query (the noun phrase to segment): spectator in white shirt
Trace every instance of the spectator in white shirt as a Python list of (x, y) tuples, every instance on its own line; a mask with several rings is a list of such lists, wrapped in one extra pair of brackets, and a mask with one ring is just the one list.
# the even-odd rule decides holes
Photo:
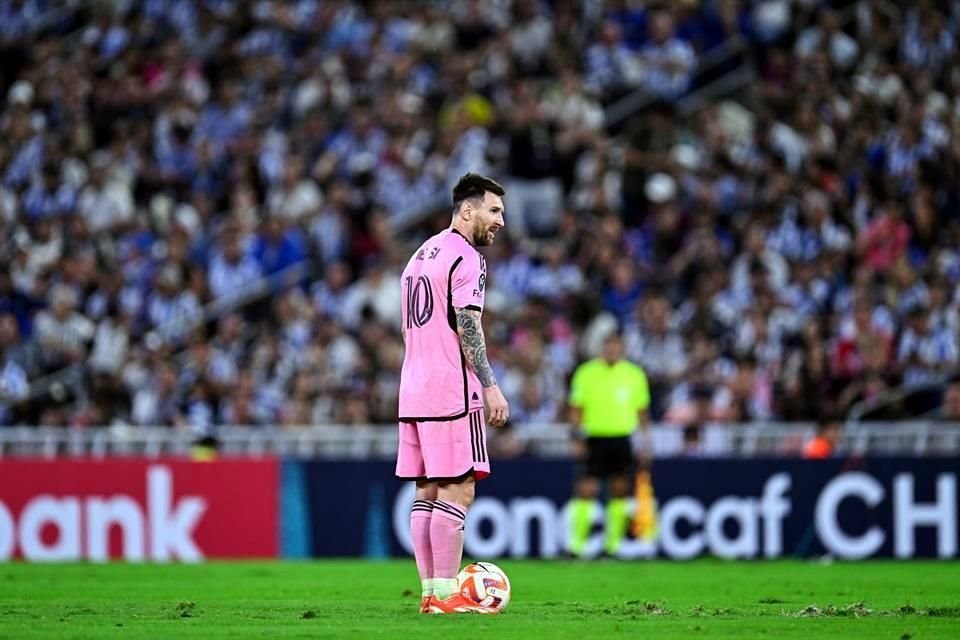
[(97, 326), (94, 336), (89, 365), (94, 372), (115, 375), (119, 373), (121, 368), (126, 361), (131, 338), (132, 317), (117, 307), (116, 302), (111, 302), (106, 313)]
[(114, 230), (118, 227), (133, 220), (134, 203), (131, 191), (127, 184), (109, 177), (110, 158), (105, 152), (98, 152), (92, 157), (89, 176), (89, 185), (83, 189), (79, 197), (78, 212), (86, 221), (89, 229), (92, 233), (100, 233)]
[(510, 46), (514, 60), (520, 67), (528, 72), (541, 72), (544, 60), (549, 50), (552, 38), (553, 24), (547, 17), (538, 12), (538, 2), (534, 0), (520, 0), (513, 3), (513, 24), (509, 34)]
[(906, 386), (917, 386), (936, 381), (938, 377), (951, 371), (957, 367), (960, 356), (956, 335), (947, 329), (932, 327), (930, 321), (930, 311), (925, 307), (920, 306), (913, 309), (909, 314), (907, 326), (900, 339), (897, 359), (903, 373), (903, 381)]
[(28, 233), (22, 233), (16, 238), (18, 246), (24, 253), (23, 259), (13, 266), (11, 272), (16, 286), (22, 290), (29, 291), (42, 295), (42, 291), (34, 291), (35, 279), (37, 274), (52, 269), (62, 256), (64, 248), (64, 237), (59, 225), (55, 227), (51, 218), (40, 218), (32, 221)]
[(401, 292), (399, 277), (393, 271), (388, 269), (380, 257), (373, 257), (368, 260), (367, 268), (363, 278), (349, 288), (344, 304), (343, 317), (348, 326), (355, 326), (360, 322), (364, 309), (368, 307), (378, 319), (393, 326), (400, 321)]
[(57, 285), (51, 289), (49, 297), (50, 309), (39, 313), (35, 323), (35, 336), (43, 350), (43, 358), (48, 369), (55, 369), (81, 360), (85, 357), (89, 343), (94, 334), (94, 325), (89, 319), (74, 310), (77, 304), (77, 295), (74, 290), (64, 285)]
[(195, 293), (189, 289), (182, 289), (182, 277), (178, 265), (169, 264), (163, 267), (156, 278), (154, 290), (147, 302), (146, 309), (147, 319), (151, 327), (162, 329), (162, 335), (169, 337), (181, 336), (191, 319), (196, 318), (202, 310)]
[(267, 207), (271, 216), (276, 216), (294, 221), (301, 221), (309, 218), (319, 212), (323, 204), (323, 194), (313, 179), (305, 174), (305, 164), (303, 158), (298, 155), (287, 157), (286, 163), (281, 181), (270, 190), (267, 199)]

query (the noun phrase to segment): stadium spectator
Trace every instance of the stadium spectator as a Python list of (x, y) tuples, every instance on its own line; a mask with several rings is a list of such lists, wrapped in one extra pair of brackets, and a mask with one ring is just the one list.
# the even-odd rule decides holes
[(623, 41), (623, 30), (617, 22), (607, 21), (601, 25), (598, 39), (586, 51), (585, 63), (586, 71), (585, 83), (589, 90), (601, 96), (604, 102), (609, 102), (639, 85), (643, 76), (643, 70), (635, 54)]
[(65, 285), (57, 285), (51, 289), (48, 299), (50, 308), (37, 314), (35, 324), (36, 338), (42, 349), (44, 367), (48, 371), (82, 360), (86, 355), (95, 331), (93, 323), (83, 315), (75, 310), (77, 303), (77, 293)]
[(214, 299), (236, 298), (242, 295), (245, 289), (258, 280), (263, 273), (263, 266), (251, 255), (241, 229), (237, 226), (231, 226), (221, 230), (221, 234), (210, 262), (208, 277), (208, 286)]
[[(17, 406), (28, 398), (29, 386), (27, 375), (23, 368), (14, 358), (13, 349), (14, 343), (9, 341), (9, 334), (0, 343), (0, 425), (9, 425), (15, 422)], [(7, 326), (3, 333), (10, 333), (11, 326)]]
[(134, 204), (133, 195), (128, 184), (111, 175), (112, 162), (108, 152), (100, 151), (93, 154), (90, 159), (89, 182), (79, 195), (77, 209), (77, 213), (83, 217), (90, 232), (96, 234), (111, 231), (131, 222), (134, 214)]
[(901, 336), (897, 351), (897, 362), (902, 371), (904, 384), (908, 386), (916, 386), (935, 381), (941, 376), (955, 370), (960, 360), (960, 351), (955, 333), (944, 327), (940, 328), (932, 326), (930, 312), (925, 306), (918, 306), (911, 310), (907, 317), (907, 326)]
[(147, 383), (135, 390), (132, 397), (131, 420), (133, 424), (146, 426), (167, 425), (180, 425), (183, 421), (180, 408), (182, 390), (178, 388), (176, 371), (170, 363), (162, 362), (152, 374)]
[(937, 412), (939, 419), (950, 422), (960, 422), (960, 379), (952, 378), (944, 388), (941, 408)]
[(653, 13), (649, 20), (649, 40), (639, 51), (639, 61), (642, 71), (642, 86), (648, 93), (659, 98), (672, 99), (677, 98), (689, 88), (692, 78), (692, 73), (696, 63), (696, 54), (690, 44), (675, 35), (673, 18), (669, 12), (660, 10)]
[(557, 156), (556, 139), (558, 132), (556, 117), (543, 104), (531, 81), (520, 79), (512, 89), (510, 104), (504, 115), (508, 129), (508, 140), (505, 188), (511, 193), (511, 208), (514, 214), (506, 228), (517, 240), (532, 235), (539, 237), (548, 237), (555, 233), (563, 203), (562, 185), (557, 177), (560, 169)]
[(840, 29), (836, 13), (830, 7), (822, 7), (819, 12), (819, 16), (816, 24), (806, 28), (800, 33), (795, 46), (795, 53), (801, 62), (807, 61), (816, 51), (827, 51), (834, 66), (842, 70), (850, 68), (855, 62), (859, 52), (859, 47), (856, 41)]
[[(814, 420), (825, 405), (839, 413), (900, 386), (936, 382), (956, 372), (960, 271), (958, 87), (950, 62), (956, 54), (957, 10), (940, 2), (905, 6), (900, 17), (890, 5), (862, 3), (857, 12), (785, 2), (570, 3), (500, 2), (325, 3), (303, 0), (290, 12), (275, 4), (179, 0), (174, 11), (165, 3), (59, 4), (56, 21), (46, 20), (38, 2), (0, 4), (0, 261), (0, 337), (9, 378), (37, 385), (5, 420), (82, 425), (121, 423), (192, 424), (204, 438), (228, 415), (249, 415), (253, 424), (393, 419), (389, 399), (395, 376), (400, 257), (446, 213), (448, 187), (467, 170), (488, 172), (508, 183), (506, 242), (495, 245), (489, 287), (492, 365), (515, 378), (514, 401), (532, 421), (550, 414), (577, 362), (598, 354), (598, 337), (617, 322), (625, 327), (632, 354), (654, 379), (653, 413), (678, 420)], [(707, 100), (688, 93), (740, 68), (759, 80)], [(310, 275), (270, 290), (259, 278), (300, 263)], [(637, 112), (618, 115), (611, 103), (636, 90)], [(735, 34), (746, 40), (750, 56), (720, 46)], [(172, 389), (157, 367), (177, 361)], [(528, 345), (542, 353), (527, 372)], [(159, 400), (143, 387), (162, 386)]]

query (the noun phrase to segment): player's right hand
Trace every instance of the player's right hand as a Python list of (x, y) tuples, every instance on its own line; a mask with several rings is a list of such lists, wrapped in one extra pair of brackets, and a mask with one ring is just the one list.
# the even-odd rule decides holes
[(488, 424), (494, 427), (500, 427), (504, 426), (509, 418), (509, 405), (498, 385), (495, 384), (483, 389), (485, 405), (488, 411)]

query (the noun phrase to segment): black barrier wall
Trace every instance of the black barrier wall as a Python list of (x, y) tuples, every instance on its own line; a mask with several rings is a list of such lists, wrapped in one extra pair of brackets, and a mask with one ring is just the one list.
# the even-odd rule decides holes
[[(771, 460), (739, 460), (673, 459), (654, 463), (653, 478), (659, 513), (659, 537), (652, 543), (630, 539), (622, 550), (625, 557), (663, 557), (681, 560), (707, 554), (731, 558), (758, 558), (828, 556), (847, 559), (874, 557), (912, 558), (917, 557), (957, 558), (958, 552), (958, 481), (960, 462), (953, 459)], [(315, 556), (381, 556), (409, 554), (408, 513), (413, 494), (412, 484), (395, 480), (391, 462), (317, 462), (303, 462), (302, 493), (307, 503), (309, 526), (306, 548)], [(567, 529), (565, 507), (576, 469), (569, 461), (522, 460), (496, 462), (491, 478), (478, 484), (478, 496), (466, 522), (465, 555), (477, 557), (555, 557), (564, 550)], [(590, 548), (599, 553), (602, 537), (602, 514), (599, 508)]]

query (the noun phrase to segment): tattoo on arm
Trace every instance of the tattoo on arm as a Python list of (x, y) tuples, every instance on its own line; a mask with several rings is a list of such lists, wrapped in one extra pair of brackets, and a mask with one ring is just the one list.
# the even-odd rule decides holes
[(484, 388), (490, 387), (497, 384), (488, 359), (479, 311), (463, 308), (456, 308), (456, 315), (461, 347), (467, 361), (478, 377)]

